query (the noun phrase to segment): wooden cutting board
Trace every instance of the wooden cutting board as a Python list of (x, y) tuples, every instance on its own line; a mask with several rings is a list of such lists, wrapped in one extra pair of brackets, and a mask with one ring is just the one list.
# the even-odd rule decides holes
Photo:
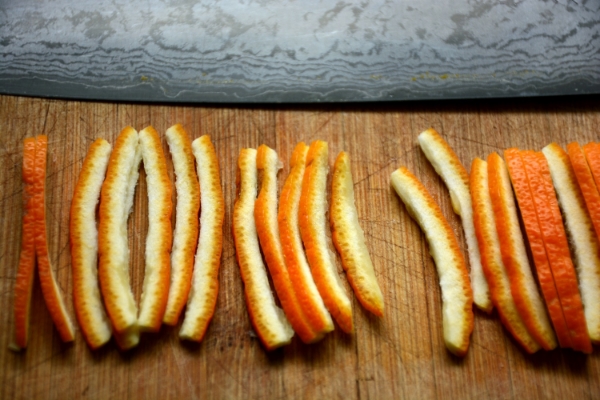
[[(397, 168), (405, 164), (424, 182), (441, 206), (465, 249), (460, 220), (452, 211), (447, 191), (415, 142), (419, 132), (433, 125), (447, 140), (468, 168), (472, 159), (513, 146), (538, 150), (553, 140), (562, 145), (574, 140), (585, 142), (599, 139), (600, 97), (519, 100), (467, 101), (360, 105), (210, 107), (118, 104), (48, 100), (0, 96), (0, 301), (4, 310), (0, 317), (0, 398), (141, 398), (317, 398), (321, 399), (452, 398), (535, 398), (588, 399), (600, 397), (600, 347), (590, 357), (562, 349), (527, 356), (507, 334), (496, 316), (475, 311), (475, 325), (470, 350), (464, 359), (455, 358), (443, 346), (441, 323), (441, 300), (436, 272), (423, 236), (391, 188), (388, 177)], [(20, 354), (8, 350), (13, 328), (12, 297), (21, 240), (22, 194), (22, 139), (42, 132), (49, 137), (47, 192), (49, 247), (60, 287), (66, 296), (69, 312), (73, 314), (68, 224), (70, 201), (86, 150), (95, 138), (103, 137), (112, 142), (126, 124), (139, 129), (151, 124), (161, 133), (179, 121), (195, 137), (210, 133), (218, 153), (226, 206), (219, 296), (215, 315), (203, 342), (198, 345), (179, 342), (176, 328), (163, 327), (159, 334), (144, 334), (139, 348), (121, 354), (113, 342), (96, 352), (89, 351), (79, 331), (74, 344), (62, 345), (47, 311), (36, 279), (32, 302), (31, 339), (28, 349)], [(242, 285), (231, 234), (231, 220), (235, 189), (235, 164), (239, 149), (267, 144), (277, 150), (285, 166), (279, 176), (281, 185), (289, 170), (289, 157), (297, 141), (328, 140), (331, 164), (339, 151), (346, 150), (351, 157), (358, 211), (385, 300), (385, 314), (381, 320), (364, 311), (352, 295), (356, 333), (347, 336), (338, 329), (316, 345), (304, 345), (297, 339), (284, 348), (267, 354), (252, 331), (244, 301)], [(132, 283), (138, 300), (143, 276), (143, 249), (147, 226), (146, 176), (142, 173), (129, 226)], [(171, 159), (163, 136), (162, 140), (173, 178)], [(338, 262), (341, 277), (351, 293)]]

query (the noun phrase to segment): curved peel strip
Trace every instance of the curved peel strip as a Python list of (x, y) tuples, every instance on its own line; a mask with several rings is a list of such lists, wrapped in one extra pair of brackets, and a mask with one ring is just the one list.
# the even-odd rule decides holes
[(285, 182), (280, 195), (280, 201), (278, 215), (278, 224), (283, 253), (293, 287), (302, 309), (315, 332), (325, 334), (334, 330), (333, 322), (314, 281), (304, 251), (300, 234), (298, 216), (300, 199), (302, 188), (302, 182), (305, 170), (306, 158), (309, 148), (304, 142), (300, 142), (293, 151), (290, 164), (291, 170)]
[(502, 260), (499, 237), (497, 231), (490, 195), (488, 180), (488, 167), (486, 162), (476, 157), (471, 164), (470, 186), (472, 199), (474, 224), (480, 251), (483, 270), (487, 280), (492, 301), (498, 312), (502, 323), (520, 345), (530, 354), (539, 350), (540, 346), (529, 333), (518, 311), (512, 296), (509, 278)]
[(24, 186), (23, 194), (24, 206), (24, 210), (22, 226), (22, 238), (19, 264), (16, 276), (14, 298), (15, 340), (11, 348), (15, 350), (26, 348), (28, 343), (31, 297), (35, 271), (35, 194), (34, 188), (35, 172), (34, 168), (35, 164), (36, 142), (36, 138), (25, 138), (24, 145), (22, 175)]
[(284, 259), (277, 221), (277, 174), (281, 164), (275, 151), (264, 144), (257, 149), (256, 164), (261, 184), (259, 195), (254, 208), (254, 216), (256, 228), (263, 254), (271, 276), (275, 290), (288, 320), (294, 330), (304, 343), (312, 343), (321, 339), (325, 334), (313, 330), (298, 300)]
[(98, 245), (99, 251), (99, 266), (98, 271), (103, 299), (114, 329), (118, 333), (123, 333), (128, 330), (132, 330), (137, 321), (137, 308), (130, 285), (129, 272), (129, 253), (127, 233), (127, 219), (132, 208), (135, 189), (139, 175), (139, 165), (142, 159), (138, 133), (132, 127), (126, 127), (121, 132), (116, 141), (110, 157), (105, 180), (102, 186), (99, 213)]
[(186, 131), (179, 123), (166, 130), (166, 137), (171, 153), (176, 179), (175, 185), (177, 193), (176, 219), (171, 257), (171, 280), (167, 305), (163, 319), (163, 323), (172, 326), (176, 324), (188, 298), (191, 285), (194, 262), (194, 256), (197, 244), (199, 223), (198, 216), (200, 204), (200, 189), (198, 179), (195, 170), (195, 164), (191, 141)]
[(146, 177), (148, 197), (148, 210), (149, 222), (145, 250), (145, 268), (138, 320), (137, 324), (142, 331), (157, 332), (160, 328), (168, 299), (170, 280), (170, 253), (172, 241), (171, 216), (172, 208), (172, 184), (167, 172), (166, 161), (158, 133), (150, 126), (139, 132), (139, 139)]
[(465, 261), (459, 247), (458, 241), (452, 229), (444, 217), (439, 207), (427, 190), (417, 178), (404, 167), (391, 174), (391, 183), (405, 205), (409, 213), (422, 229), (429, 244), (430, 253), (435, 263), (440, 283), (443, 303), (443, 333), (445, 344), (449, 351), (458, 356), (466, 355), (474, 322), (474, 318), (472, 309), (473, 297)]
[(470, 279), (473, 291), (475, 306), (488, 313), (492, 311), (493, 306), (490, 298), (488, 286), (482, 269), (479, 250), (473, 222), (471, 198), (469, 188), (469, 175), (453, 150), (434, 129), (430, 128), (419, 135), (418, 140), (421, 148), (429, 161), (448, 188), (455, 213), (460, 215), (467, 244), (470, 268)]
[(95, 349), (103, 345), (111, 339), (111, 325), (104, 309), (99, 289), (97, 264), (98, 258), (98, 232), (96, 224), (96, 210), (111, 151), (111, 146), (105, 139), (97, 139), (90, 147), (82, 167), (72, 200), (70, 214), (70, 230), (71, 260), (73, 275), (73, 299), (76, 315), (86, 341), (91, 348)]
[(275, 300), (270, 288), (266, 270), (260, 252), (254, 216), (254, 212), (257, 190), (256, 149), (241, 149), (238, 161), (238, 171), (236, 185), (238, 193), (234, 207), (233, 224), (233, 232), (236, 250), (236, 255), (244, 284), (246, 301), (250, 318), (258, 336), (265, 347), (269, 351), (290, 343), (294, 332), (283, 311), (275, 305)]
[(600, 193), (598, 184), (600, 183), (600, 147), (595, 143), (589, 143), (581, 148), (578, 143), (572, 143), (567, 146), (569, 156), (571, 161), (581, 190), (597, 236), (600, 239)]
[(307, 257), (313, 276), (314, 280), (328, 310), (344, 332), (349, 333), (353, 331), (353, 320), (351, 303), (339, 277), (335, 262), (335, 256), (328, 246), (328, 239), (326, 231), (327, 223), (326, 219), (327, 205), (327, 197), (326, 192), (328, 167), (328, 146), (326, 142), (320, 141), (314, 141), (308, 151), (299, 208), (299, 226)]
[(35, 233), (35, 248), (37, 259), (39, 276), (43, 295), (48, 309), (61, 338), (63, 342), (74, 341), (74, 327), (68, 314), (50, 262), (47, 237), (46, 220), (45, 188), (46, 180), (47, 144), (47, 138), (44, 134), (36, 137), (36, 144), (34, 174), (34, 188), (35, 198), (34, 203)]
[(179, 335), (183, 339), (197, 341), (201, 341), (213, 316), (216, 305), (219, 286), (219, 272), (222, 249), (223, 237), (222, 227), (224, 219), (225, 207), (222, 189), (220, 180), (219, 165), (214, 147), (208, 135), (204, 135), (192, 142), (192, 148), (196, 161), (200, 188), (201, 204), (200, 230), (192, 280), (185, 317)]
[(355, 202), (352, 176), (349, 157), (345, 152), (340, 152), (335, 162), (332, 181), (330, 220), (333, 241), (340, 256), (350, 284), (363, 307), (379, 317), (383, 317), (384, 303), (383, 296), (375, 275), (373, 264), (367, 248), (364, 234), (359, 223)]
[(551, 143), (542, 150), (547, 161), (564, 219), (569, 239), (573, 249), (574, 261), (578, 277), (581, 300), (583, 304), (587, 330), (591, 340), (595, 342), (600, 342), (600, 249), (590, 217), (587, 211), (582, 193), (577, 183), (574, 171), (567, 153), (556, 143)]
[(552, 350), (558, 345), (544, 305), (533, 276), (519, 223), (516, 206), (507, 167), (501, 157), (497, 153), (493, 153), (488, 156), (488, 168), (489, 192), (493, 209), (501, 254), (504, 265), (510, 281), (511, 292), (516, 307), (531, 336), (546, 350)]

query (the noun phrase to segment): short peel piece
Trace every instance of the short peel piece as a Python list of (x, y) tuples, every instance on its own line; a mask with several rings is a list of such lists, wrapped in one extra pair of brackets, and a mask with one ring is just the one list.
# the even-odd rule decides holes
[(163, 323), (173, 326), (178, 322), (181, 313), (187, 301), (191, 286), (194, 262), (194, 257), (197, 245), (199, 226), (200, 188), (195, 169), (195, 161), (191, 141), (188, 134), (179, 123), (166, 130), (166, 138), (169, 145), (176, 177), (175, 185), (177, 193), (176, 218), (171, 257), (171, 280), (167, 305), (163, 319)]
[(306, 167), (303, 180), (299, 209), (299, 226), (307, 257), (313, 276), (314, 280), (327, 308), (335, 320), (344, 332), (349, 333), (353, 332), (353, 319), (351, 302), (341, 281), (335, 262), (335, 255), (328, 245), (326, 212), (327, 212), (327, 199), (326, 190), (328, 169), (328, 146), (326, 142), (317, 140), (311, 144), (306, 160)]
[(76, 315), (84, 337), (90, 348), (97, 349), (110, 340), (112, 334), (110, 321), (105, 311), (100, 292), (97, 267), (98, 255), (98, 232), (96, 224), (96, 210), (111, 151), (111, 146), (105, 139), (97, 139), (90, 147), (82, 166), (71, 203), (70, 216), (70, 233), (71, 259), (73, 278), (73, 301)]
[(302, 187), (302, 182), (305, 170), (306, 158), (309, 148), (304, 142), (299, 142), (292, 153), (290, 164), (291, 169), (281, 191), (278, 215), (278, 224), (283, 253), (293, 287), (299, 302), (314, 331), (325, 334), (334, 330), (333, 322), (314, 281), (303, 247), (299, 225), (299, 206)]
[(294, 332), (283, 311), (275, 303), (275, 299), (271, 291), (265, 266), (262, 261), (255, 222), (254, 211), (257, 193), (257, 186), (256, 149), (241, 149), (238, 161), (238, 170), (236, 182), (237, 196), (234, 207), (233, 220), (233, 233), (236, 250), (236, 255), (244, 285), (245, 295), (248, 310), (252, 324), (263, 345), (268, 351), (289, 344)]
[(384, 299), (375, 274), (374, 267), (366, 243), (364, 233), (360, 226), (355, 201), (352, 175), (349, 157), (346, 152), (340, 152), (334, 164), (332, 182), (330, 214), (330, 220), (333, 242), (341, 258), (349, 282), (362, 306), (375, 315), (382, 317), (384, 309)]
[(200, 229), (191, 286), (184, 320), (179, 333), (181, 339), (200, 342), (203, 338), (214, 314), (219, 288), (219, 277), (223, 240), (223, 226), (225, 211), (225, 204), (220, 179), (219, 164), (214, 146), (209, 135), (204, 135), (192, 141), (192, 148), (196, 161), (200, 190), (201, 211), (200, 222)]
[(406, 167), (402, 167), (391, 174), (391, 184), (405, 205), (409, 213), (421, 228), (429, 244), (430, 253), (433, 258), (439, 278), (443, 301), (442, 308), (443, 337), (447, 349), (454, 354), (461, 357), (467, 353), (474, 324), (474, 318), (472, 309), (473, 301), (473, 296), (465, 261), (459, 246), (458, 241), (452, 229), (444, 217), (439, 207), (431, 195), (418, 179)]
[(445, 140), (432, 128), (420, 133), (418, 140), (421, 148), (427, 158), (446, 185), (449, 191), (453, 208), (456, 214), (460, 215), (467, 244), (470, 268), (470, 279), (473, 291), (475, 306), (488, 313), (492, 311), (493, 305), (490, 297), (487, 283), (482, 269), (479, 250), (473, 222), (472, 207), (469, 186), (469, 175), (455, 153)]

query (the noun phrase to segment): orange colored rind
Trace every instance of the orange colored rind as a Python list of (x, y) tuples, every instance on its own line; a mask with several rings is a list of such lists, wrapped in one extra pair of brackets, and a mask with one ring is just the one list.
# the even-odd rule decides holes
[(233, 225), (233, 232), (236, 250), (236, 255), (244, 285), (247, 306), (252, 324), (258, 336), (265, 348), (269, 351), (290, 343), (294, 332), (283, 311), (277, 306), (269, 285), (266, 269), (262, 261), (255, 222), (254, 213), (257, 191), (256, 149), (241, 149), (238, 160), (238, 170), (236, 183), (237, 191), (237, 198), (234, 206)]
[(567, 146), (568, 153), (572, 164), (581, 190), (585, 200), (588, 211), (596, 233), (596, 237), (600, 238), (600, 192), (599, 188), (600, 180), (600, 147), (595, 143), (589, 143), (582, 147), (577, 143), (572, 143)]
[(320, 141), (314, 141), (308, 151), (299, 208), (299, 226), (307, 257), (316, 285), (328, 310), (344, 332), (349, 333), (353, 331), (353, 320), (351, 303), (343, 286), (335, 264), (335, 256), (328, 246), (326, 213), (327, 209), (327, 194), (326, 190), (328, 169), (328, 146), (326, 142)]
[(449, 351), (458, 356), (465, 356), (469, 346), (470, 336), (473, 329), (474, 319), (472, 308), (473, 302), (473, 296), (465, 261), (455, 235), (436, 202), (418, 179), (403, 166), (391, 174), (391, 183), (397, 193), (406, 206), (408, 212), (421, 228), (428, 241), (431, 255), (435, 263), (438, 274), (442, 296), (443, 335), (445, 344)]
[(470, 279), (473, 292), (475, 306), (488, 313), (492, 311), (493, 305), (490, 298), (488, 286), (482, 269), (480, 256), (473, 221), (473, 215), (469, 186), (469, 175), (453, 150), (434, 129), (430, 128), (419, 135), (418, 140), (422, 150), (438, 174), (445, 183), (449, 191), (453, 208), (456, 214), (460, 215), (467, 244), (470, 268)]
[(186, 130), (178, 123), (166, 130), (166, 137), (171, 153), (176, 179), (175, 185), (177, 193), (176, 218), (171, 257), (171, 280), (167, 305), (163, 319), (163, 323), (173, 326), (178, 322), (181, 313), (187, 301), (191, 286), (194, 263), (194, 257), (198, 239), (200, 196), (200, 189), (198, 179), (195, 170), (195, 163), (191, 141)]
[(349, 157), (345, 152), (341, 152), (336, 159), (333, 170), (330, 215), (330, 220), (333, 242), (341, 258), (349, 282), (362, 306), (366, 309), (379, 317), (383, 317), (384, 305), (383, 296), (376, 277), (373, 265), (366, 243), (364, 234), (360, 226), (355, 202), (352, 176)]

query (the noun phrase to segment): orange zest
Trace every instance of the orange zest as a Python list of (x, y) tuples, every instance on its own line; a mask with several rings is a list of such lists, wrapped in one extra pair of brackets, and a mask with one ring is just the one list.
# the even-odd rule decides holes
[(353, 320), (351, 303), (343, 286), (337, 270), (333, 254), (328, 245), (326, 211), (327, 213), (327, 198), (328, 150), (328, 143), (321, 141), (314, 141), (308, 151), (299, 208), (299, 226), (307, 257), (313, 276), (314, 280), (328, 310), (344, 332), (349, 333), (353, 331)]
[(465, 356), (469, 348), (470, 336), (473, 330), (474, 318), (472, 309), (473, 303), (473, 296), (465, 260), (461, 251), (455, 234), (443, 215), (439, 207), (431, 195), (418, 179), (405, 167), (401, 167), (391, 175), (391, 184), (405, 205), (408, 212), (421, 228), (429, 244), (429, 249), (437, 270), (442, 296), (442, 314), (443, 336), (446, 347), (449, 351), (458, 356)]
[(299, 227), (299, 206), (302, 187), (302, 182), (305, 170), (306, 158), (309, 148), (304, 142), (300, 142), (294, 149), (290, 163), (291, 169), (281, 191), (278, 215), (278, 224), (283, 254), (296, 296), (306, 316), (314, 331), (324, 334), (333, 331), (334, 327), (333, 322), (314, 281), (303, 247)]
[(298, 300), (284, 259), (277, 221), (277, 174), (281, 166), (276, 152), (264, 144), (257, 149), (256, 166), (258, 170), (260, 186), (260, 191), (254, 207), (254, 216), (257, 232), (266, 263), (270, 273), (276, 293), (289, 322), (302, 341), (306, 343), (312, 343), (322, 338), (324, 333), (314, 331), (304, 313)]
[(509, 278), (502, 259), (499, 240), (490, 195), (488, 180), (488, 167), (486, 162), (477, 158), (472, 161), (470, 179), (470, 187), (472, 199), (474, 224), (481, 256), (483, 270), (489, 287), (491, 299), (499, 314), (502, 323), (520, 345), (530, 354), (539, 350), (540, 346), (529, 333), (518, 311), (512, 296)]
[(103, 345), (111, 339), (111, 325), (104, 309), (99, 289), (97, 265), (98, 257), (98, 233), (96, 225), (96, 209), (112, 146), (105, 139), (97, 139), (90, 147), (82, 167), (72, 200), (70, 214), (70, 230), (71, 260), (73, 276), (73, 299), (76, 315), (84, 337), (90, 348), (95, 349)]
[(45, 195), (47, 156), (47, 136), (41, 135), (36, 138), (35, 160), (34, 173), (34, 203), (33, 210), (35, 221), (35, 248), (38, 267), (38, 271), (43, 294), (47, 307), (55, 325), (63, 342), (74, 341), (74, 328), (69, 316), (52, 268), (49, 256), (46, 223), (46, 212)]
[(254, 213), (257, 191), (256, 149), (241, 149), (238, 161), (238, 167), (236, 183), (237, 195), (234, 207), (233, 224), (233, 233), (236, 250), (236, 255), (244, 285), (247, 307), (252, 324), (261, 342), (268, 351), (289, 344), (294, 332), (283, 311), (275, 303), (274, 295), (271, 291), (265, 266), (262, 261), (256, 229)]
[(383, 295), (376, 278), (373, 264), (366, 243), (365, 237), (359, 223), (358, 214), (355, 203), (353, 183), (349, 157), (345, 152), (341, 152), (336, 159), (333, 170), (330, 213), (330, 220), (333, 242), (340, 256), (350, 284), (363, 307), (379, 317), (383, 317), (384, 304)]
[(215, 310), (219, 288), (219, 272), (221, 260), (223, 237), (223, 226), (225, 210), (225, 204), (220, 179), (219, 164), (214, 146), (209, 135), (204, 135), (192, 141), (192, 148), (196, 161), (199, 182), (201, 207), (200, 230), (192, 280), (185, 316), (179, 335), (181, 339), (200, 342), (204, 336)]
[(171, 280), (167, 305), (163, 319), (164, 323), (172, 326), (176, 324), (187, 301), (191, 286), (194, 262), (194, 257), (197, 244), (199, 223), (198, 216), (200, 204), (200, 189), (198, 179), (195, 170), (195, 163), (191, 141), (186, 131), (179, 123), (166, 130), (166, 137), (171, 153), (176, 179), (175, 185), (177, 193), (176, 218), (171, 257)]
[(510, 282), (511, 292), (516, 307), (531, 336), (546, 350), (553, 350), (557, 345), (556, 338), (549, 320), (544, 303), (538, 290), (529, 262), (518, 218), (517, 209), (506, 164), (497, 153), (493, 153), (488, 156), (488, 182), (490, 198), (492, 204), (502, 259)]
[(36, 138), (25, 138), (24, 143), (22, 175), (24, 184), (23, 197), (25, 210), (24, 211), (22, 227), (22, 238), (20, 256), (18, 269), (16, 277), (14, 299), (15, 339), (13, 348), (16, 350), (26, 348), (28, 344), (31, 297), (35, 271), (35, 219), (34, 215), (35, 203), (35, 194), (34, 190), (35, 172)]

